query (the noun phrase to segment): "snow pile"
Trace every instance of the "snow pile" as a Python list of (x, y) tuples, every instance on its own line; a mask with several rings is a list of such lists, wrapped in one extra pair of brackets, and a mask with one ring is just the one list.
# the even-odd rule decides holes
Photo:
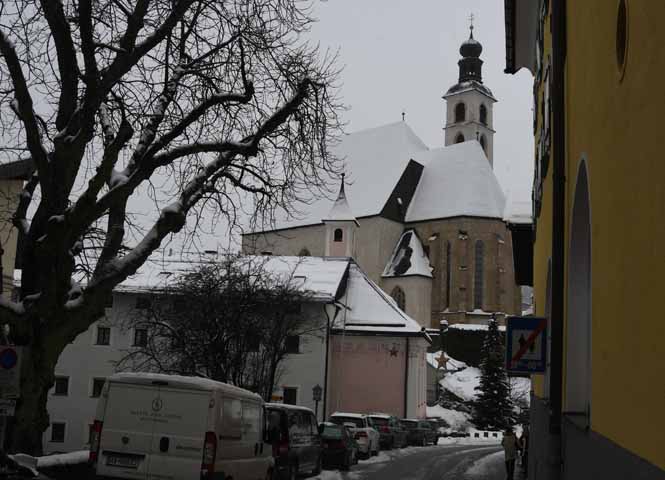
[(42, 457), (37, 457), (37, 468), (46, 468), (77, 464), (86, 463), (89, 457), (89, 450), (83, 450), (63, 454), (59, 454)]
[(470, 415), (464, 412), (448, 409), (438, 405), (426, 407), (426, 414), (428, 418), (441, 418), (449, 424), (452, 431), (466, 431), (470, 425)]
[(503, 464), (504, 460), (504, 452), (500, 451), (485, 456), (474, 462), (474, 464), (464, 473), (469, 477), (475, 477), (484, 478), (492, 474), (499, 472), (503, 472), (504, 466)]
[[(452, 329), (471, 331), (488, 331), (488, 325), (474, 324), (452, 324), (447, 328)], [(505, 331), (506, 326), (500, 325), (498, 327), (499, 331)]]
[(474, 389), (480, 384), (480, 370), (475, 367), (467, 367), (457, 371), (446, 375), (440, 382), (442, 389), (449, 391), (458, 397), (467, 402), (475, 400), (478, 392)]

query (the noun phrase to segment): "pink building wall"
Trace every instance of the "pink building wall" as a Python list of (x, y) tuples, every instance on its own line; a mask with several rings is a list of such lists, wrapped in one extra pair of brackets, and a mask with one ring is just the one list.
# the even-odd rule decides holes
[(389, 413), (399, 417), (404, 417), (405, 353), (406, 339), (397, 337), (348, 336), (332, 335), (330, 347), (328, 414), (339, 411), (362, 413), (373, 412)]

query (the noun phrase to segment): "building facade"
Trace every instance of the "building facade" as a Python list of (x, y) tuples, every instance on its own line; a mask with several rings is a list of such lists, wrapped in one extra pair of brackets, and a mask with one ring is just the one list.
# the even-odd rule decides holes
[(548, 368), (544, 375), (534, 375), (531, 408), (531, 449), (529, 457), (529, 479), (627, 478), (665, 479), (665, 381), (665, 325), (657, 312), (663, 284), (661, 276), (665, 263), (661, 245), (665, 227), (665, 185), (659, 129), (665, 97), (660, 83), (665, 69), (665, 58), (655, 46), (665, 41), (662, 20), (665, 16), (665, 3), (640, 0), (574, 2), (563, 0), (520, 1), (506, 0), (506, 26), (507, 72), (513, 73), (524, 67), (533, 72), (536, 146), (533, 194), (535, 231), (522, 251), (534, 250), (530, 267), (526, 258), (517, 262), (532, 275), (536, 315), (548, 317)]
[(396, 300), (406, 313), (425, 327), (439, 329), (440, 323), (485, 323), (492, 313), (517, 314), (520, 310), (520, 288), (515, 282), (511, 233), (505, 223), (506, 199), (493, 171), (494, 150), (493, 94), (482, 81), (482, 46), (472, 35), (460, 46), (459, 79), (444, 95), (446, 105), (444, 147), (429, 149), (404, 121), (346, 135), (334, 152), (344, 160), (345, 176), (335, 200), (316, 198), (295, 208), (302, 213), (296, 218), (283, 216), (267, 229), (243, 234), (243, 252), (250, 254), (352, 256), (373, 281)]

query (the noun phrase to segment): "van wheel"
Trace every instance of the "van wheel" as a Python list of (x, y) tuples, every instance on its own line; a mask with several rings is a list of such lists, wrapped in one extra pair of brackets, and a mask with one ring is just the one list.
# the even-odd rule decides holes
[(297, 464), (293, 464), (289, 467), (288, 476), (288, 480), (297, 480), (298, 474), (298, 466)]
[(312, 475), (315, 476), (321, 473), (322, 469), (322, 457), (323, 456), (319, 455), (316, 466), (312, 472)]

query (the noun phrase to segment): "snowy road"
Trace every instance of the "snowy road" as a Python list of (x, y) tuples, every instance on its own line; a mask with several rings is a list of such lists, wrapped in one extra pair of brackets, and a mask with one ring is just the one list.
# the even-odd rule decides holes
[(413, 447), (405, 449), (383, 452), (378, 456), (353, 467), (349, 473), (341, 473), (337, 471), (325, 471), (314, 479), (328, 480), (503, 480), (505, 476), (501, 447), (494, 445), (441, 445), (422, 448)]

